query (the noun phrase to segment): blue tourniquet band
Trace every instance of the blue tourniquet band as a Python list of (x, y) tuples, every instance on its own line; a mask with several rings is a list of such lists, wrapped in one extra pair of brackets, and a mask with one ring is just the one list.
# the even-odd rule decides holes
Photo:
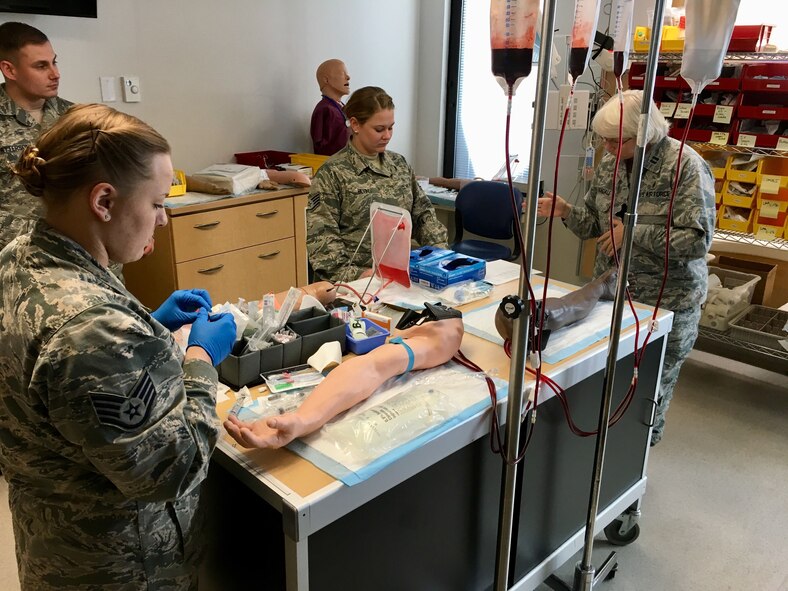
[(405, 349), (407, 353), (408, 357), (408, 365), (403, 374), (410, 372), (413, 368), (415, 360), (415, 356), (412, 349), (401, 337), (398, 336), (390, 339), (389, 343), (398, 344), (402, 345)]

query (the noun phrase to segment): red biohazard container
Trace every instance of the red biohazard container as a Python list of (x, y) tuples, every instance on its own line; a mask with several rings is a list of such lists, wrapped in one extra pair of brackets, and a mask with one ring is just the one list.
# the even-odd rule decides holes
[(239, 153), (234, 154), (237, 163), (250, 166), (257, 166), (262, 169), (268, 169), (273, 168), (278, 165), (290, 163), (290, 158), (291, 152), (271, 150), (262, 151)]

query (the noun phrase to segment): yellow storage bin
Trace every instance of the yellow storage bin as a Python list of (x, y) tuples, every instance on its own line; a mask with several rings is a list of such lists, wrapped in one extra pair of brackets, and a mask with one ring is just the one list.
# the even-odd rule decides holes
[(290, 160), (292, 164), (296, 164), (311, 167), (314, 175), (320, 166), (330, 157), (328, 156), (306, 153), (290, 154)]
[(753, 183), (743, 183), (739, 182), (738, 184), (752, 189), (752, 192), (748, 195), (740, 195), (733, 192), (731, 187), (731, 183), (736, 181), (726, 180), (725, 179), (722, 191), (722, 202), (726, 205), (735, 207), (750, 208), (754, 207), (757, 190), (757, 186)]
[(756, 204), (760, 217), (772, 218), (776, 218), (781, 214), (788, 210), (788, 188), (782, 188), (777, 194), (765, 193), (759, 190), (756, 196)]
[(173, 197), (178, 196), (185, 194), (187, 189), (186, 182), (186, 176), (184, 171), (175, 169), (173, 172), (173, 178), (171, 188), (168, 194), (169, 197)]
[(754, 183), (758, 182), (758, 174), (763, 163), (763, 159), (757, 160), (747, 160), (751, 156), (744, 154), (733, 154), (728, 157), (725, 170), (725, 177), (729, 180), (737, 181), (747, 183)]
[(762, 187), (766, 184), (772, 184), (772, 192), (781, 191), (788, 187), (788, 159), (780, 157), (766, 157), (763, 161), (758, 171), (756, 182)]
[(724, 179), (726, 174), (726, 169), (729, 158), (729, 152), (718, 150), (699, 150), (699, 153), (704, 160), (708, 163), (713, 175), (715, 179)]
[(650, 43), (650, 27), (639, 26), (635, 28), (633, 43), (633, 48), (635, 52), (648, 52)]
[(753, 232), (756, 238), (770, 240), (780, 238), (783, 236), (788, 215), (786, 212), (781, 212), (776, 219), (766, 218), (759, 216), (755, 217)]
[[(723, 204), (719, 210), (718, 225), (720, 229), (744, 233), (749, 233), (752, 227), (755, 210), (730, 206)], [(739, 219), (746, 216), (746, 220)]]

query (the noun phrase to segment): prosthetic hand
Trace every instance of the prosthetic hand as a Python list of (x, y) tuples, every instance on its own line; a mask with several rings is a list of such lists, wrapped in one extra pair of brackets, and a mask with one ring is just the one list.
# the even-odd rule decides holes
[[(546, 192), (543, 197), (538, 198), (537, 205), (537, 216), (544, 217), (549, 217), (552, 209), (552, 201), (553, 193)], [(571, 211), (571, 206), (561, 197), (555, 194), (555, 208), (552, 215), (565, 219)], [(523, 203), (523, 208), (527, 207), (525, 203)]]
[[(617, 275), (615, 269), (610, 269), (603, 274), (582, 287), (559, 298), (548, 298), (544, 301), (545, 309), (545, 320), (543, 328), (547, 330), (556, 330), (585, 318), (591, 311), (600, 299), (607, 300), (614, 300)], [(495, 320), (496, 329), (504, 340), (512, 340), (513, 324), (512, 319), (506, 317), (500, 308), (496, 311)]]
[(327, 281), (319, 281), (305, 286), (301, 288), (305, 294), (316, 298), (322, 305), (327, 305), (333, 302), (336, 297), (336, 290), (334, 285)]
[(224, 313), (210, 316), (204, 308), (198, 312), (196, 320), (193, 322), (189, 336), (187, 348), (194, 346), (202, 348), (210, 357), (213, 365), (217, 365), (229, 355), (236, 336), (236, 327), (234, 318), (230, 313)]
[(282, 171), (273, 169), (266, 169), (266, 174), (270, 180), (276, 183), (287, 184), (298, 187), (307, 187), (311, 186), (311, 179), (304, 174), (299, 172), (286, 170)]
[(151, 313), (155, 319), (171, 331), (177, 330), (183, 326), (192, 323), (196, 320), (198, 309), (210, 310), (212, 306), (211, 298), (207, 291), (200, 289), (178, 290), (172, 293), (162, 304), (159, 308)]

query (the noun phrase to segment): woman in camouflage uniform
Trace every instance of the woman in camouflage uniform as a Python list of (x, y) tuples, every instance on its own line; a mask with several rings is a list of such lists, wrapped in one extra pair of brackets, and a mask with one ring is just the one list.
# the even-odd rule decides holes
[[(685, 145), (682, 155), (680, 176), (672, 214), (667, 280), (660, 306), (674, 312), (672, 329), (668, 338), (660, 384), (657, 413), (651, 439), (652, 446), (662, 438), (665, 417), (682, 364), (692, 348), (697, 336), (701, 305), (705, 300), (708, 276), (705, 257), (711, 246), (715, 221), (714, 181), (709, 166), (695, 150)], [(592, 184), (582, 203), (572, 205), (556, 195), (555, 214), (563, 219), (566, 226), (582, 239), (598, 238), (594, 272), (596, 278), (616, 263), (613, 256), (620, 246), (623, 235), (623, 226), (618, 218), (614, 218), (613, 240), (609, 228), (609, 211), (612, 206), (617, 213), (629, 199), (629, 180), (643, 97), (642, 91), (625, 91), (624, 96), (623, 136), (621, 147), (621, 161), (616, 187), (615, 204), (610, 204), (619, 126), (619, 102), (615, 96), (599, 110), (592, 123), (593, 130), (603, 138), (606, 152), (596, 170)], [(678, 161), (680, 142), (667, 136), (669, 125), (656, 106), (652, 104), (636, 226), (633, 233), (633, 244), (628, 281), (633, 298), (648, 305), (655, 305), (665, 271), (664, 259), (667, 213)], [(550, 215), (551, 194), (539, 200), (537, 215)]]
[[(351, 129), (351, 138), (347, 145), (318, 169), (312, 185), (307, 213), (308, 255), (315, 279), (334, 280), (353, 280), (362, 275), (368, 275), (372, 262), (371, 241), (368, 236), (361, 244), (362, 237), (370, 221), (370, 204), (374, 201), (397, 206), (410, 211), (413, 224), (413, 237), (418, 245), (434, 245), (447, 248), (447, 230), (438, 220), (433, 206), (418, 184), (414, 173), (403, 156), (386, 149), (392, 135), (394, 123), (394, 105), (390, 96), (378, 87), (364, 87), (354, 92), (344, 109)], [(355, 257), (351, 258), (358, 247)]]
[[(14, 171), (31, 194), (43, 199), (46, 215), (29, 234), (19, 237), (0, 253), (0, 465), (8, 482), (20, 582), (23, 589), (183, 589), (196, 587), (196, 512), (200, 490), (218, 434), (215, 398), (217, 375), (214, 367), (229, 351), (236, 332), (231, 315), (209, 318), (210, 299), (204, 291), (177, 292), (152, 314), (106, 269), (110, 259), (123, 263), (139, 259), (151, 243), (155, 228), (168, 222), (162, 205), (170, 189), (172, 170), (169, 145), (156, 131), (137, 119), (102, 105), (84, 105), (70, 109), (37, 143), (24, 151)], [(170, 331), (193, 322), (186, 354), (180, 352)]]

